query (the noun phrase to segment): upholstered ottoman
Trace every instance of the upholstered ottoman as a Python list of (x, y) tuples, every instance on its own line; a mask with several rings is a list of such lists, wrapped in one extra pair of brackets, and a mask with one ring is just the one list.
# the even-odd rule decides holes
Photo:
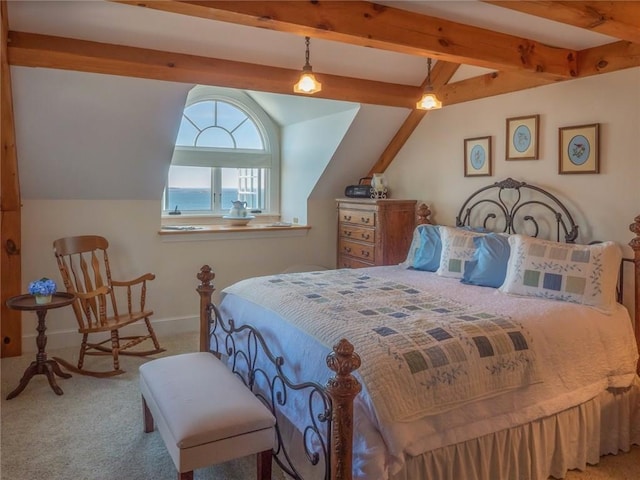
[(178, 480), (193, 480), (193, 470), (252, 454), (257, 454), (258, 480), (266, 480), (271, 478), (272, 449), (275, 441), (275, 419), (267, 407), (219, 360), (209, 352), (198, 352), (160, 358), (146, 363), (139, 367), (145, 432), (154, 431), (154, 421), (178, 472)]

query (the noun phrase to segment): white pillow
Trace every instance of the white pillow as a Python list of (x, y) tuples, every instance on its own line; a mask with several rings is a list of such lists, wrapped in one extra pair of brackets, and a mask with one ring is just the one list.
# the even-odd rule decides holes
[(465, 263), (473, 259), (476, 248), (473, 239), (484, 234), (464, 229), (443, 226), (439, 228), (442, 241), (442, 249), (440, 265), (436, 273), (441, 276), (461, 279), (463, 276)]
[(620, 248), (613, 242), (606, 242), (590, 245), (581, 245), (553, 242), (520, 235), (512, 235), (509, 240), (511, 250), (505, 280), (499, 291), (511, 294), (540, 297), (564, 301), (592, 306), (606, 313), (610, 313), (616, 303), (616, 283), (622, 255)]

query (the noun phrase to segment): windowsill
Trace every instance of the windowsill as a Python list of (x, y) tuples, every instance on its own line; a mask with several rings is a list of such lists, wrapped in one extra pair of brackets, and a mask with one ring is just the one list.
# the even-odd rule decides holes
[(181, 224), (163, 225), (161, 229), (158, 233), (163, 240), (174, 241), (215, 240), (247, 238), (302, 236), (306, 235), (311, 226), (293, 224), (286, 226), (276, 226), (272, 223), (251, 223), (245, 226), (236, 226), (216, 224), (215, 225), (193, 224), (185, 225)]

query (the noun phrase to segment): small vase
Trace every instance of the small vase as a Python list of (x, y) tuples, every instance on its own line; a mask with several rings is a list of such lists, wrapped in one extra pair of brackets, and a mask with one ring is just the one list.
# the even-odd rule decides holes
[(52, 295), (35, 295), (35, 298), (36, 304), (46, 304), (50, 303), (52, 299)]

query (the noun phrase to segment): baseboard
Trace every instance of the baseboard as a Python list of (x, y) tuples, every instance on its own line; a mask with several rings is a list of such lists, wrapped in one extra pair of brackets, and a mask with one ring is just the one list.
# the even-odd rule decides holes
[[(199, 318), (195, 316), (174, 318), (158, 319), (152, 320), (152, 326), (159, 339), (182, 333), (195, 332), (199, 331)], [(79, 347), (82, 337), (77, 330), (71, 330), (51, 331), (47, 330), (47, 338), (46, 351), (62, 348), (71, 347)], [(22, 336), (22, 353), (33, 353), (37, 352), (36, 338), (37, 333), (27, 334)], [(127, 326), (121, 330), (121, 336), (143, 334), (147, 332), (144, 323), (137, 322), (136, 324)], [(99, 340), (100, 336), (96, 335), (92, 337), (93, 341)], [(105, 332), (104, 339), (109, 338), (109, 334)]]

